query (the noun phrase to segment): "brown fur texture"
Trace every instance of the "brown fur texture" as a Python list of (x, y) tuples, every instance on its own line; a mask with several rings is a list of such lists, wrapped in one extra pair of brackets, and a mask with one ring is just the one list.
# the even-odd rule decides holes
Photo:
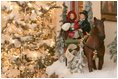
[[(94, 19), (94, 24), (96, 26), (92, 28), (91, 33), (91, 34), (88, 38), (84, 47), (84, 52), (87, 58), (88, 64), (89, 73), (90, 72), (94, 71), (92, 70), (95, 69), (96, 70), (97, 69), (101, 70), (104, 62), (105, 47), (104, 44), (105, 35), (104, 26), (104, 19), (100, 20), (99, 20), (95, 18)], [(93, 60), (94, 50), (97, 50), (97, 56), (99, 60), (98, 63), (98, 68), (96, 67), (95, 60)]]

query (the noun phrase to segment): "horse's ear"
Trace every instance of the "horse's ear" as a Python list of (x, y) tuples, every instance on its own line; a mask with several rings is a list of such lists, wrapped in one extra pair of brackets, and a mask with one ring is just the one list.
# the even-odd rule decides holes
[(105, 18), (102, 18), (101, 21), (104, 22), (105, 20)]
[(94, 23), (97, 19), (96, 16), (95, 18), (94, 16)]

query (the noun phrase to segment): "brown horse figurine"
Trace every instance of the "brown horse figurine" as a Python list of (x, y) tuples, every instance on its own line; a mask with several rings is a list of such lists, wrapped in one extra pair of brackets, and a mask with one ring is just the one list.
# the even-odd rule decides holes
[(98, 20), (98, 19), (94, 17), (94, 26), (91, 31), (91, 33), (88, 38), (86, 42), (85, 43), (84, 48), (84, 52), (87, 58), (88, 64), (89, 73), (90, 72), (92, 72), (94, 68), (96, 71), (97, 67), (96, 69), (95, 59), (93, 59), (93, 57), (95, 54), (94, 52), (96, 51), (96, 56), (97, 56), (99, 60), (98, 65), (98, 69), (101, 70), (104, 62), (105, 47), (104, 44), (105, 35), (104, 26), (104, 19)]

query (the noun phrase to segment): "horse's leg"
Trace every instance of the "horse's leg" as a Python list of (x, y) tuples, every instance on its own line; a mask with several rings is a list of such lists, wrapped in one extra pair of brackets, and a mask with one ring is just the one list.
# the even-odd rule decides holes
[(92, 72), (93, 70), (92, 71), (93, 65), (92, 57), (93, 58), (92, 52), (87, 52), (90, 53), (88, 57), (88, 62), (89, 72)]
[(98, 68), (98, 70), (101, 70), (104, 62), (104, 57), (103, 56), (99, 56)]
[(84, 47), (84, 51), (87, 58), (88, 64), (89, 73), (90, 72), (94, 71), (92, 70), (93, 66), (92, 58), (93, 58), (92, 52), (93, 51), (88, 48), (88, 47)]
[(98, 53), (99, 62), (98, 63), (98, 69), (101, 70), (104, 62), (104, 56), (105, 50), (105, 46), (103, 44), (103, 46)]
[(94, 59), (93, 62), (93, 67), (96, 71), (97, 70), (96, 65), (96, 63)]

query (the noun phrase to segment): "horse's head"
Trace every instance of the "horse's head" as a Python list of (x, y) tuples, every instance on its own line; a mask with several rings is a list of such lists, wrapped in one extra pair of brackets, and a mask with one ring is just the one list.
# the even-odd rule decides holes
[(95, 17), (94, 16), (94, 21), (95, 29), (96, 27), (98, 31), (98, 35), (103, 41), (105, 39), (105, 35), (104, 26), (104, 20), (106, 19), (102, 19), (100, 20)]

